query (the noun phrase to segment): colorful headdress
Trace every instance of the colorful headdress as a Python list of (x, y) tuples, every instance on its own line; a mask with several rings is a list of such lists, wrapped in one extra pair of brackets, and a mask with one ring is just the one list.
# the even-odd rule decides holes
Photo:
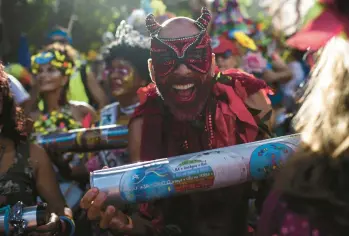
[(201, 73), (207, 73), (210, 69), (212, 57), (212, 50), (210, 44), (210, 38), (207, 32), (207, 28), (211, 19), (211, 14), (206, 8), (202, 8), (201, 15), (194, 23), (200, 31), (198, 34), (186, 37), (178, 38), (163, 38), (159, 37), (159, 33), (162, 27), (156, 20), (153, 14), (147, 15), (146, 24), (147, 28), (152, 38), (151, 45), (151, 54), (155, 71), (160, 76), (166, 76), (177, 67), (181, 63), (185, 64), (192, 69)]
[(48, 38), (48, 39), (52, 40), (54, 37), (59, 36), (63, 38), (64, 40), (70, 44), (72, 44), (72, 39), (68, 32), (64, 29), (60, 27), (57, 27), (57, 29), (55, 29), (49, 33)]
[(67, 51), (63, 50), (51, 49), (49, 49), (35, 55), (31, 57), (32, 71), (34, 75), (38, 74), (39, 65), (50, 64), (59, 70), (65, 75), (69, 76), (73, 73), (74, 67), (74, 63), (72, 59), (68, 56)]
[(134, 31), (132, 26), (127, 24), (126, 21), (122, 21), (118, 27), (116, 31), (115, 38), (115, 42), (113, 43), (120, 44), (125, 43), (129, 45), (129, 46), (143, 48), (149, 49), (150, 47), (150, 38), (141, 34), (141, 33), (135, 30)]

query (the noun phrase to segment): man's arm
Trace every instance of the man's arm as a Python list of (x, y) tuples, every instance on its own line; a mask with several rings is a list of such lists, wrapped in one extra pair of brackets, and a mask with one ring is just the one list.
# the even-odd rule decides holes
[[(258, 92), (253, 94), (249, 96), (245, 99), (245, 103), (250, 110), (252, 110), (252, 109), (258, 113), (259, 114), (252, 114), (255, 118), (260, 131), (258, 136), (258, 140), (261, 140), (271, 138), (271, 130), (272, 126), (271, 119), (273, 112), (271, 105), (271, 103), (269, 99), (263, 90), (259, 90)], [(252, 111), (250, 112), (253, 113)]]
[(266, 70), (263, 74), (262, 78), (268, 83), (270, 84), (277, 83), (284, 84), (288, 82), (292, 79), (293, 75), (291, 70), (290, 70), (288, 66), (282, 59), (278, 57), (274, 57), (272, 63), (272, 70)]

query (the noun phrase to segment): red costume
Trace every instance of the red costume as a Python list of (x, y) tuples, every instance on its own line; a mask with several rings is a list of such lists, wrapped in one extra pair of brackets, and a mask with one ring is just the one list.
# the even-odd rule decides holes
[(256, 79), (253, 76), (238, 70), (233, 69), (222, 73), (218, 73), (212, 89), (212, 93), (207, 104), (206, 110), (200, 117), (201, 120), (197, 120), (190, 122), (183, 122), (173, 119), (161, 100), (161, 98), (157, 92), (155, 84), (151, 84), (145, 88), (141, 88), (138, 92), (141, 104), (136, 110), (133, 118), (142, 116), (143, 120), (141, 155), (142, 161), (146, 161), (200, 151), (256, 141), (264, 136), (260, 131), (268, 132), (268, 128), (266, 124), (270, 117), (271, 111), (265, 111), (263, 108), (249, 107), (245, 104), (246, 99), (262, 90), (263, 94), (268, 88), (264, 81)]
[[(147, 25), (152, 37), (151, 56), (155, 73), (155, 82), (138, 91), (141, 104), (136, 110), (132, 119), (143, 118), (141, 149), (140, 154), (142, 161), (150, 160), (228, 146), (255, 141), (265, 137), (268, 132), (267, 124), (271, 114), (271, 107), (266, 96), (267, 86), (265, 82), (239, 70), (229, 70), (223, 73), (217, 72), (214, 76), (210, 75), (212, 58), (210, 42), (206, 29), (211, 17), (207, 10), (203, 9), (201, 16), (195, 23), (200, 31), (197, 35), (174, 39), (159, 38), (159, 32), (162, 27), (155, 20), (153, 16), (148, 16)], [(141, 217), (148, 219), (150, 223), (142, 227), (136, 228), (140, 235), (204, 235), (239, 236), (246, 235), (247, 223), (248, 195), (251, 189), (250, 182), (242, 185), (206, 192), (157, 201), (153, 204), (142, 204), (141, 209)], [(186, 65), (192, 72), (188, 77), (173, 72), (182, 64)], [(135, 226), (142, 224), (136, 221), (137, 216), (133, 216)]]

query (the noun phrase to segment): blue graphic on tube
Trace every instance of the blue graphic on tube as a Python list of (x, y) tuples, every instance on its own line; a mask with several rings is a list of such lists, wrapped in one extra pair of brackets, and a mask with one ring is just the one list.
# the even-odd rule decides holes
[(159, 165), (157, 166), (147, 167), (136, 169), (132, 171), (125, 172), (121, 180), (120, 188), (120, 192), (121, 196), (125, 201), (132, 202), (141, 202), (150, 200), (156, 198), (169, 197), (174, 195), (175, 189), (173, 185), (173, 181), (172, 172), (167, 165)]
[(272, 143), (266, 144), (260, 146), (255, 149), (251, 155), (250, 164), (250, 172), (253, 179), (263, 179), (269, 175), (272, 171), (277, 169), (281, 167), (285, 162), (288, 156), (294, 152), (292, 148), (282, 143)]

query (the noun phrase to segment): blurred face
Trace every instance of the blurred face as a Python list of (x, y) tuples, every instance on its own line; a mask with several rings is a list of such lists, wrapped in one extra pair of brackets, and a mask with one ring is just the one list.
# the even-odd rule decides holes
[(216, 61), (217, 65), (221, 71), (223, 71), (234, 68), (238, 68), (239, 67), (238, 58), (236, 55), (235, 57), (231, 51), (227, 51), (227, 52), (220, 54), (216, 54)]
[(133, 93), (135, 94), (138, 88), (145, 84), (143, 84), (143, 83), (136, 74), (135, 70), (134, 70), (132, 65), (127, 61), (120, 59), (114, 59), (111, 64), (110, 66), (105, 72), (108, 78), (110, 86), (113, 96), (117, 97), (120, 96), (127, 94)]
[(41, 65), (38, 70), (38, 74), (37, 76), (39, 87), (41, 93), (46, 92), (52, 92), (57, 90), (61, 88), (66, 84), (68, 80), (68, 76), (62, 76), (62, 74), (60, 70), (49, 64), (44, 64), (46, 65)]

